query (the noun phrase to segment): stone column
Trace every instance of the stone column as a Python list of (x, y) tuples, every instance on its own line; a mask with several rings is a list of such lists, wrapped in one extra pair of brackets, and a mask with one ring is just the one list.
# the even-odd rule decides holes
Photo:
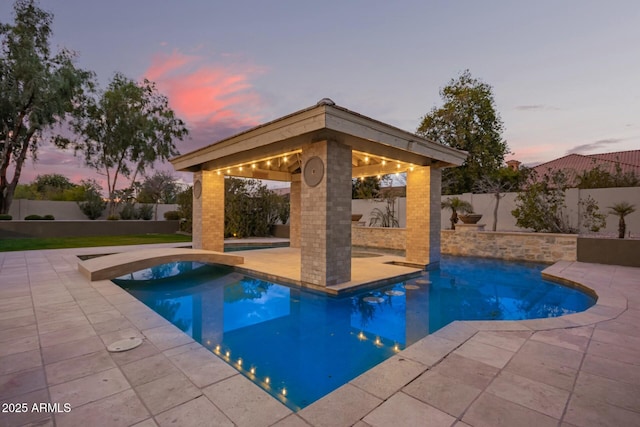
[(193, 249), (202, 249), (222, 252), (224, 248), (224, 175), (219, 175), (214, 171), (199, 171), (194, 174), (193, 203)]
[(290, 247), (295, 248), (300, 248), (301, 218), (301, 187), (302, 183), (300, 174), (293, 175), (290, 190), (290, 215), (289, 219), (290, 229)]
[[(301, 279), (303, 283), (319, 286), (330, 286), (351, 280), (351, 148), (334, 141), (321, 141), (304, 146), (302, 152), (301, 217)], [(320, 172), (323, 177), (317, 182), (313, 182)]]
[(407, 212), (406, 217), (407, 221), (406, 250), (406, 261), (422, 265), (428, 268), (437, 268), (440, 258), (441, 204), (440, 200), (441, 186), (441, 169), (426, 167), (414, 167), (413, 171), (407, 171), (406, 206)]

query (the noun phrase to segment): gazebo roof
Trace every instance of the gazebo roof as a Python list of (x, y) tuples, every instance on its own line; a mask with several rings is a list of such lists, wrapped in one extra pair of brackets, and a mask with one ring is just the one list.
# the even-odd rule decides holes
[(174, 168), (179, 171), (216, 170), (227, 175), (286, 181), (291, 181), (291, 175), (299, 172), (302, 147), (315, 141), (334, 140), (352, 147), (353, 177), (379, 175), (406, 171), (415, 166), (451, 167), (461, 165), (467, 156), (466, 152), (442, 145), (336, 105), (329, 98), (324, 98), (315, 105), (250, 129), (202, 148), (171, 159)]

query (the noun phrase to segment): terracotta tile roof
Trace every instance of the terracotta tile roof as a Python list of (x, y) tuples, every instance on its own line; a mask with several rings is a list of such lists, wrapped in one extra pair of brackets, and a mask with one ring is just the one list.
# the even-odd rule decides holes
[(560, 158), (538, 165), (533, 168), (540, 177), (554, 170), (564, 170), (570, 183), (576, 184), (576, 177), (598, 166), (603, 170), (613, 174), (616, 172), (616, 167), (618, 164), (623, 174), (632, 172), (640, 177), (640, 150), (627, 151), (587, 155), (575, 154), (570, 154)]

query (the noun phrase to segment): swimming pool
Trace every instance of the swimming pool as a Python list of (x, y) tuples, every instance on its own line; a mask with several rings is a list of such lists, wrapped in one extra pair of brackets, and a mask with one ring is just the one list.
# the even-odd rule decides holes
[(166, 264), (119, 278), (114, 281), (281, 401), (293, 410), (299, 410), (425, 336), (456, 320), (517, 319), (552, 317), (584, 310), (595, 303), (594, 298), (580, 291), (541, 280), (540, 271), (547, 265), (469, 258), (443, 257), (440, 270), (429, 272), (420, 278), (341, 297), (333, 297), (306, 290), (279, 285), (245, 276), (226, 267), (187, 263)]

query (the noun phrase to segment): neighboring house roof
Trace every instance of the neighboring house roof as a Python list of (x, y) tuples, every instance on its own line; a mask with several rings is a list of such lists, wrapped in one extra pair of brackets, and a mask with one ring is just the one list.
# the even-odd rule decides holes
[(625, 151), (587, 155), (575, 154), (571, 154), (533, 167), (540, 178), (544, 175), (555, 170), (564, 170), (569, 183), (575, 185), (577, 184), (577, 179), (583, 172), (591, 170), (597, 167), (612, 174), (616, 174), (616, 169), (619, 165), (620, 169), (623, 174), (630, 173), (640, 176), (640, 150)]

